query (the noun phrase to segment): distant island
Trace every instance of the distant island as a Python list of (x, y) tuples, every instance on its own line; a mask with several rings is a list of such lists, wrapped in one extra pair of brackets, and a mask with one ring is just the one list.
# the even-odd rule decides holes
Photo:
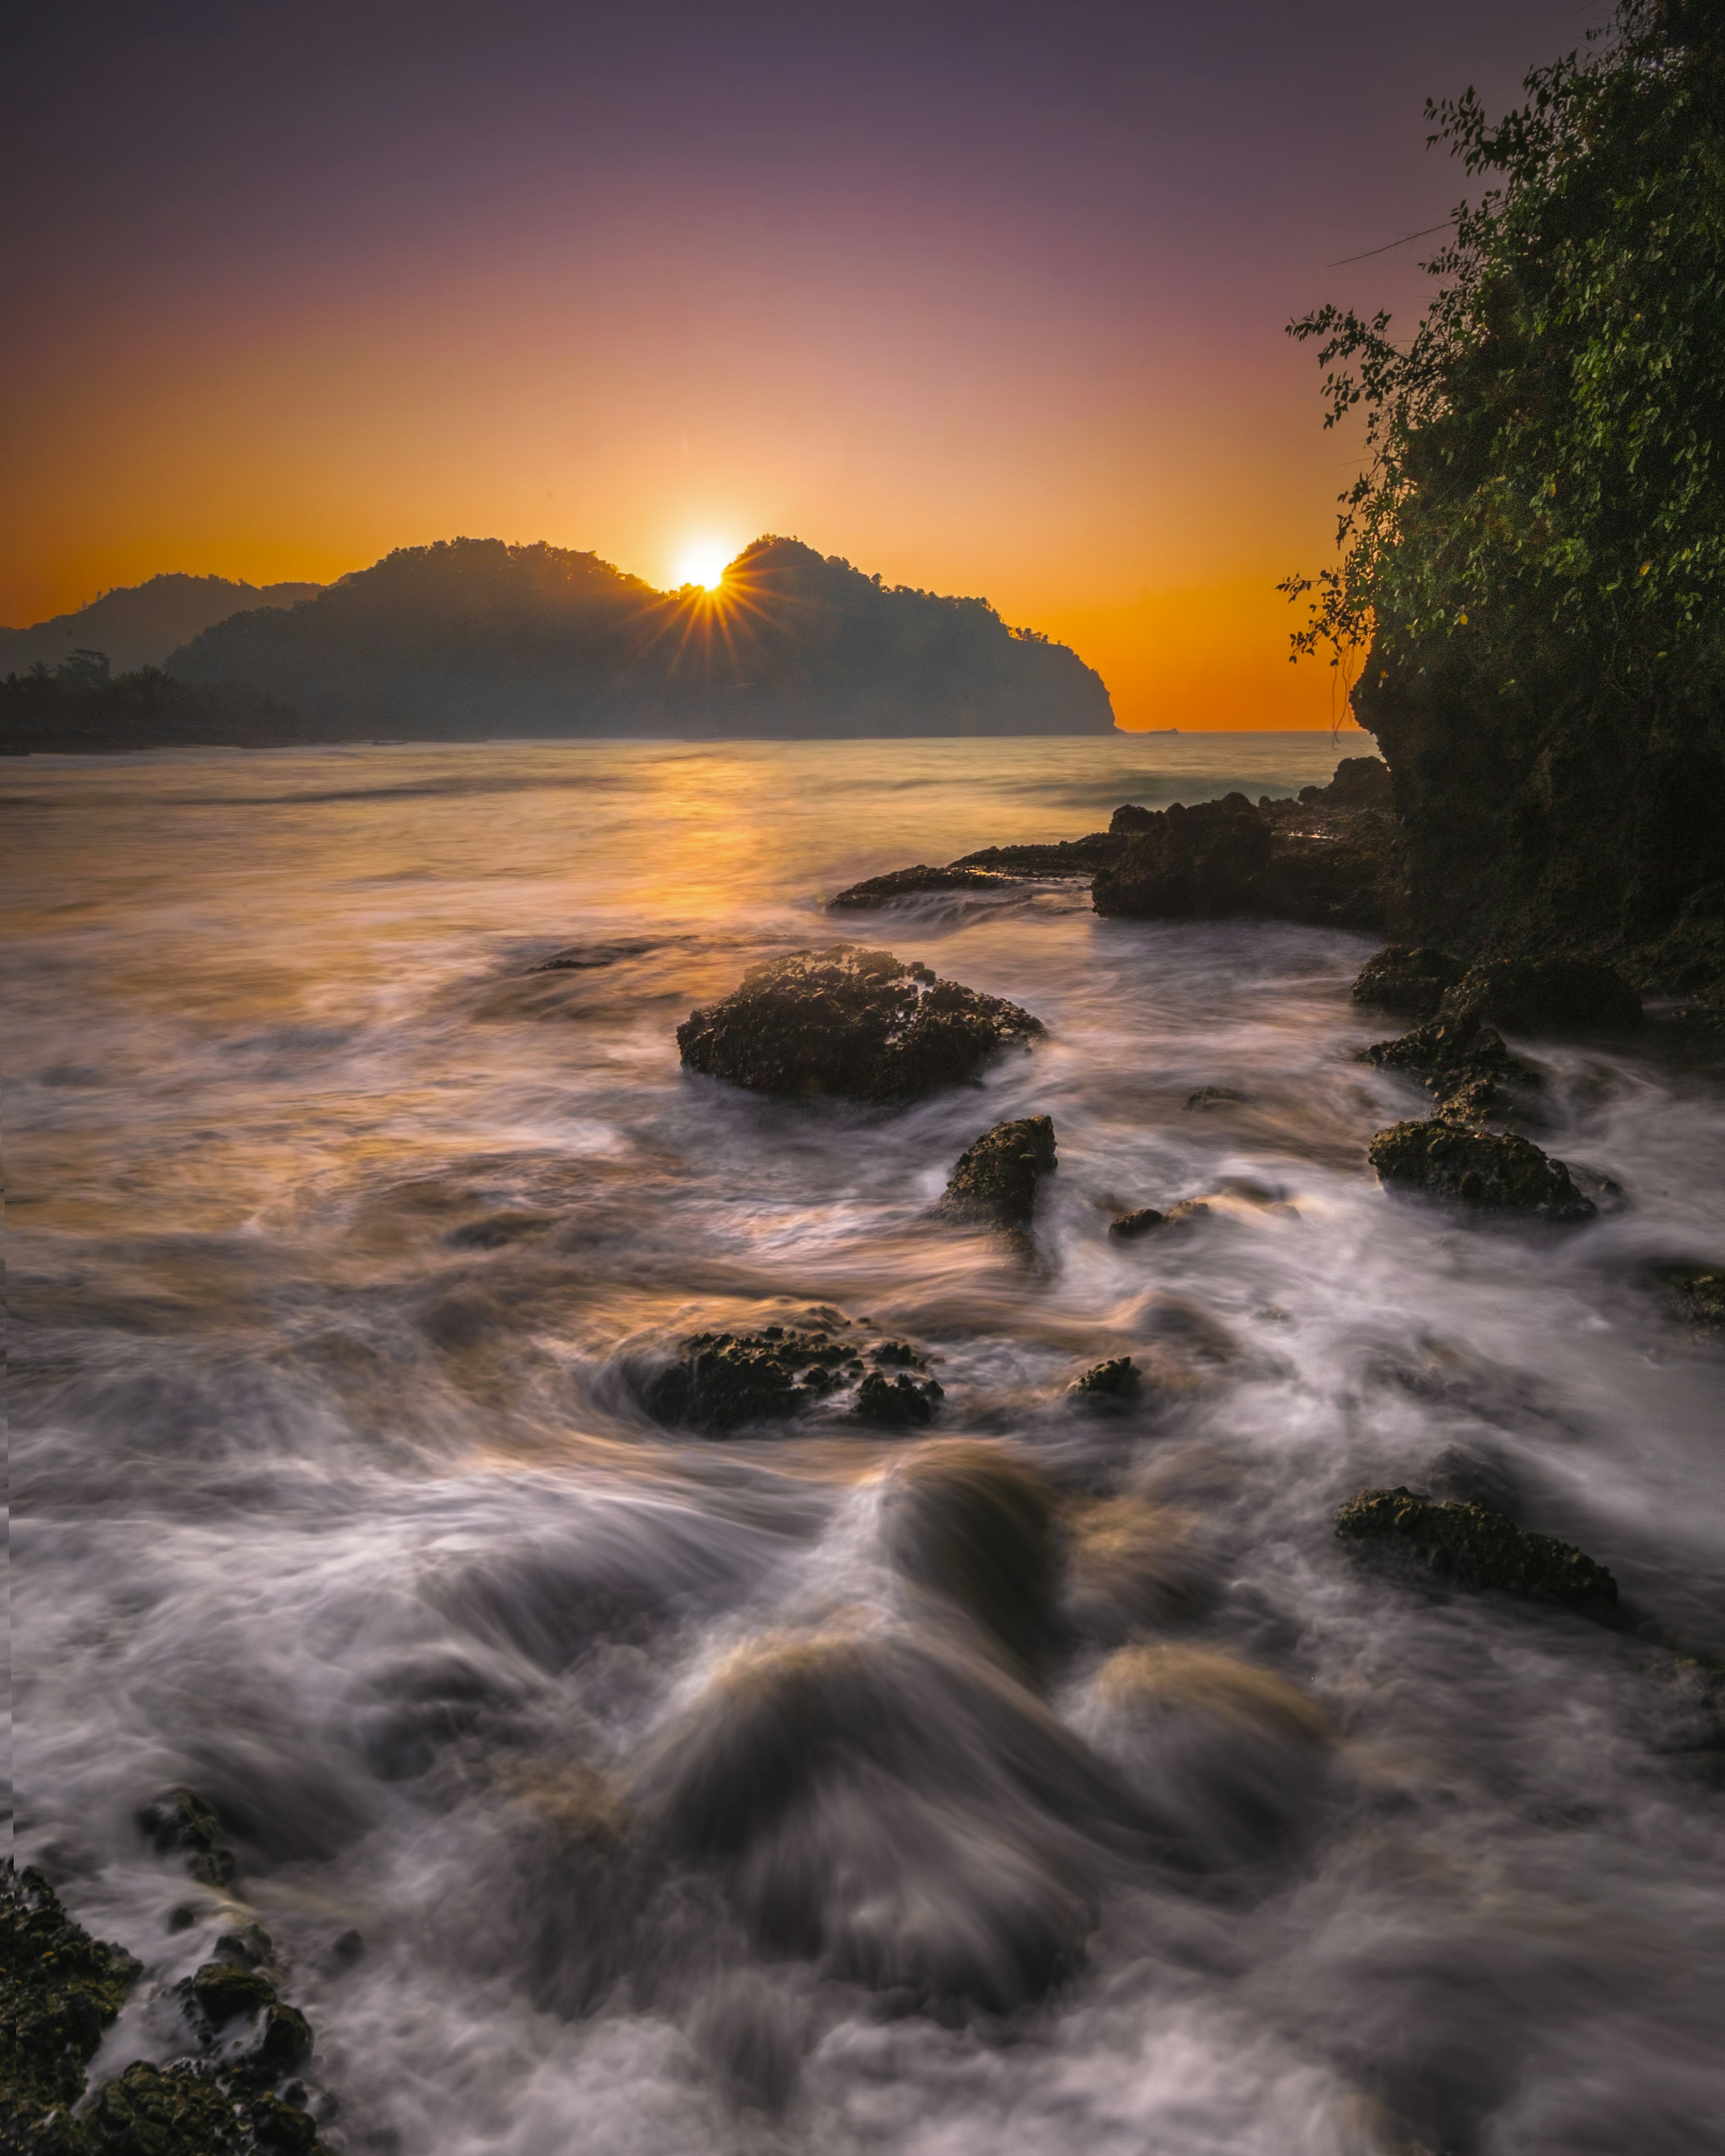
[(465, 538), (398, 551), (290, 606), (253, 605), (190, 632), (157, 670), (116, 673), (91, 637), (60, 665), (0, 682), (0, 749), (104, 751), (194, 742), (251, 746), (359, 740), (449, 741), (517, 737), (773, 738), (1111, 733), (1115, 718), (1103, 681), (1067, 647), (1004, 623), (988, 601), (891, 586), (788, 537), (763, 536), (737, 556), (718, 588), (662, 592), (588, 552)]

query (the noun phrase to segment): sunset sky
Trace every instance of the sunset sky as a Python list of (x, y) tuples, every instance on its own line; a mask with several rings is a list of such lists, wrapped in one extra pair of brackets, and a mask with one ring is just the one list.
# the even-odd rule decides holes
[(1413, 311), (1426, 243), (1331, 267), (1446, 216), (1466, 179), (1425, 142), (1422, 99), (1475, 84), (1501, 106), (1527, 67), (1575, 45), (1608, 9), (1566, 0), (1453, 0), (1440, 10), (1401, 4), (880, 4), (857, 7), (478, 4), (97, 4), (35, 10), (12, 38), (4, 532), (0, 540), (0, 620), (29, 623), (164, 569), (326, 581), (396, 547), (465, 533), (589, 548), (660, 585), (765, 531), (794, 535), (889, 581), (988, 597), (1007, 619), (1067, 640), (1101, 671), (1127, 726), (1327, 726), (1334, 684), (1321, 665), (1289, 668), (1280, 576), (1327, 560), (1350, 446), (1321, 432), (1316, 364), (1281, 335), (1287, 316), (1329, 297)]

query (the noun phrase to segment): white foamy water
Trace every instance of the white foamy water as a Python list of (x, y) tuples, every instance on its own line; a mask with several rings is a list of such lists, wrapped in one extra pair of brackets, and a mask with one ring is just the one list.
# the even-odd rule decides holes
[[(48, 1866), (73, 1914), (148, 1965), (102, 2064), (183, 2046), (161, 1989), (198, 1964), (234, 1912), (143, 1845), (134, 1815), (176, 1782), (214, 1803), (316, 2043), (335, 2146), (461, 2156), (894, 2150), (928, 2156), (1430, 2151), (1659, 2156), (1716, 2148), (1725, 2108), (1725, 1738), (1693, 1653), (1725, 1653), (1725, 1354), (1682, 1330), (1659, 1296), (1657, 1264), (1725, 1259), (1725, 1138), (1717, 1057), (1650, 1027), (1633, 1050), (1516, 1040), (1548, 1073), (1546, 1149), (1623, 1188), (1584, 1228), (1476, 1228), (1377, 1188), (1365, 1143), (1422, 1096), (1353, 1058), (1394, 1025), (1348, 998), (1372, 939), (1281, 926), (1102, 921), (1072, 886), (834, 918), (822, 901), (856, 877), (982, 845), (1097, 829), (1117, 803), (1294, 790), (1334, 766), (1325, 736), (1032, 742), (380, 748), (13, 764), (7, 983), (17, 1851)], [(689, 1332), (794, 1320), (817, 1308), (917, 1343), (946, 1388), (938, 1430), (1034, 1463), (1056, 1494), (1055, 1611), (1029, 1660), (1009, 1653), (904, 1557), (921, 1445), (825, 1416), (721, 1444), (657, 1426), (639, 1381)], [(765, 955), (842, 940), (877, 943), (1037, 1013), (1049, 1034), (965, 1088), (897, 1112), (757, 1099), (679, 1070), (674, 1027)], [(1336, 1506), (1364, 1483), (1489, 1496), (1612, 1568), (1621, 1625), (1363, 1571), (1332, 1532)], [(931, 1214), (957, 1153), (998, 1119), (1050, 1113), (1060, 1151), (1029, 1255)], [(1084, 1413), (1067, 1389), (1089, 1364), (1130, 1353), (1154, 1380), (1132, 1413)], [(1185, 1236), (1111, 1241), (1113, 1213), (1194, 1196), (1212, 1211)]]

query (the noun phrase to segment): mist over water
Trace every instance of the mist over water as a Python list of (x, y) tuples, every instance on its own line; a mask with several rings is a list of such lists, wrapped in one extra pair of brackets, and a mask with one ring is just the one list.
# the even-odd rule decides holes
[[(1296, 790), (1357, 742), (1240, 737), (727, 746), (491, 745), (46, 762), (6, 772), (17, 1853), (48, 1866), (73, 1914), (149, 1966), (99, 2064), (176, 2051), (163, 1987), (203, 1961), (233, 1912), (141, 1840), (137, 1808), (182, 1781), (217, 1805), (340, 2105), (332, 2143), (444, 2156), (751, 2151), (1316, 2156), (1403, 2149), (1685, 2156), (1717, 2146), (1725, 2107), (1725, 1738), (1692, 1655), (1725, 1654), (1725, 1355), (1673, 1321), (1651, 1269), (1725, 1255), (1725, 1145), (1717, 1059), (1651, 1030), (1634, 1050), (1516, 1040), (1547, 1073), (1545, 1148), (1622, 1187), (1584, 1229), (1480, 1227), (1384, 1195), (1364, 1165), (1367, 1139), (1425, 1096), (1353, 1055), (1397, 1025), (1348, 998), (1373, 939), (1283, 926), (1101, 921), (1070, 885), (829, 917), (824, 898), (880, 870), (1103, 826), (1115, 804)], [(842, 940), (879, 944), (1035, 1012), (1049, 1035), (962, 1089), (898, 1111), (760, 1099), (679, 1070), (674, 1027), (764, 956)], [(641, 1387), (690, 1332), (838, 1320), (923, 1350), (946, 1393), (932, 1435), (868, 1432), (833, 1410), (722, 1444), (658, 1426)], [(1331, 1532), (1336, 1505), (1367, 1483), (1489, 1499), (1611, 1568), (1626, 1605), (1622, 1626), (1363, 1569)], [(1060, 1147), (1029, 1251), (932, 1213), (958, 1152), (1001, 1117), (1047, 1112)], [(1151, 1380), (1127, 1412), (1086, 1412), (1068, 1389), (1090, 1364), (1128, 1353)], [(1194, 1197), (1211, 1210), (1186, 1234), (1111, 1241), (1112, 1214)]]

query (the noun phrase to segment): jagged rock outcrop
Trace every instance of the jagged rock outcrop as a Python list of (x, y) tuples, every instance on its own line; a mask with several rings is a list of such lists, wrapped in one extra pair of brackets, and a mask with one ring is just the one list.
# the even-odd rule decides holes
[(1589, 1609), (1608, 1609), (1617, 1601), (1617, 1585), (1609, 1571), (1569, 1544), (1521, 1528), (1501, 1512), (1477, 1502), (1436, 1502), (1425, 1494), (1401, 1487), (1363, 1490), (1340, 1508), (1335, 1526), (1338, 1537), (1407, 1562), (1445, 1579)]
[(969, 1146), (957, 1161), (942, 1200), (942, 1209), (960, 1219), (989, 1221), (1011, 1227), (1022, 1227), (1030, 1221), (1040, 1180), (1055, 1170), (1058, 1161), (1052, 1118), (1042, 1115), (1000, 1122)]
[(1384, 799), (1388, 778), (1351, 771), (1356, 763), (1384, 772), (1375, 758), (1347, 759), (1330, 787), (1306, 788), (1298, 802), (1262, 798), (1255, 808), (1240, 793), (1193, 806), (1117, 813), (1113, 836), (1128, 839), (1117, 860), (1100, 867), (1092, 888), (1098, 913), (1151, 918), (1204, 918), (1243, 915), (1349, 928), (1386, 926), (1396, 915), (1400, 855), (1399, 830)]
[(1453, 1120), (1474, 1120), (1512, 1113), (1517, 1105), (1514, 1088), (1532, 1089), (1542, 1084), (1538, 1070), (1508, 1050), (1499, 1034), (1475, 1012), (1433, 1019), (1396, 1039), (1373, 1044), (1361, 1052), (1360, 1060), (1383, 1068), (1404, 1070), (1415, 1076), (1439, 1100), (1439, 1114)]
[(1556, 1220), (1579, 1221), (1593, 1215), (1594, 1204), (1576, 1190), (1565, 1163), (1548, 1158), (1538, 1146), (1514, 1133), (1486, 1132), (1443, 1116), (1428, 1120), (1404, 1122), (1375, 1135), (1368, 1148), (1368, 1159), (1384, 1186), (1461, 1201), (1479, 1210), (1534, 1215)]
[(1416, 1020), (1435, 1017), (1447, 992), (1460, 981), (1466, 969), (1461, 962), (1430, 946), (1392, 945), (1367, 961), (1352, 987), (1354, 1000), (1389, 1009)]
[(903, 962), (887, 951), (840, 944), (824, 950), (801, 952), (752, 968), (733, 994), (692, 1014), (676, 1031), (681, 1060), (689, 1069), (775, 1096), (826, 1095), (877, 1101), (913, 1097), (971, 1079), (1003, 1046), (1028, 1041), (1044, 1030), (1040, 1021), (1014, 1004), (937, 978), (926, 964)]

